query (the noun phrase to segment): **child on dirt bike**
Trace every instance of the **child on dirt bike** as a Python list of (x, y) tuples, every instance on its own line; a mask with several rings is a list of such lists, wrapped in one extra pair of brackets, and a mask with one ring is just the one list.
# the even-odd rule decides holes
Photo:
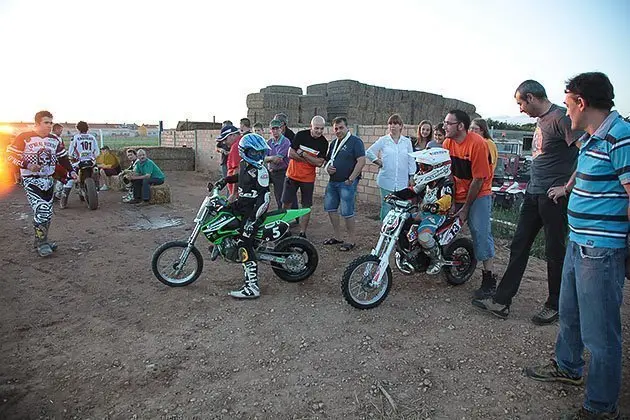
[(215, 187), (222, 189), (228, 183), (238, 183), (238, 199), (230, 205), (231, 212), (242, 217), (238, 247), (239, 259), (242, 263), (245, 277), (244, 284), (241, 289), (229, 293), (232, 297), (242, 299), (253, 299), (261, 296), (258, 284), (258, 266), (253, 245), (254, 236), (268, 208), (270, 200), (269, 179), (269, 174), (264, 165), (264, 158), (269, 147), (264, 138), (257, 134), (249, 133), (241, 138), (238, 145), (239, 154), (242, 159), (239, 172), (224, 178), (216, 182)]
[(393, 193), (388, 196), (400, 199), (407, 200), (417, 197), (422, 200), (420, 207), (421, 211), (413, 215), (413, 220), (420, 223), (418, 227), (418, 241), (424, 252), (432, 260), (426, 271), (427, 274), (434, 275), (439, 273), (442, 267), (442, 258), (439, 246), (434, 239), (435, 232), (445, 221), (453, 201), (453, 183), (451, 177), (451, 161), (449, 151), (441, 148), (431, 148), (408, 154), (415, 158), (420, 170), (414, 176), (414, 186)]

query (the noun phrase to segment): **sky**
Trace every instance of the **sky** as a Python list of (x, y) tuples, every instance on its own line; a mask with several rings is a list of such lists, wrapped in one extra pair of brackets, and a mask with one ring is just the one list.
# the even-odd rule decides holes
[(544, 85), (552, 102), (563, 103), (565, 80), (584, 71), (601, 71), (607, 74), (615, 87), (617, 109), (624, 115), (630, 115), (630, 0), (530, 0), (526, 1), (460, 0), (317, 1), (307, 2), (292, 0), (173, 1), (119, 0), (97, 1), (73, 0), (0, 0), (0, 121), (30, 121), (37, 110), (49, 109), (58, 121), (153, 123), (162, 120), (171, 128), (180, 120), (216, 121), (237, 120), (247, 115), (246, 96), (272, 84), (302, 86), (344, 79), (390, 88), (425, 91), (472, 103), (483, 117), (520, 114), (512, 94), (521, 81), (534, 78)]

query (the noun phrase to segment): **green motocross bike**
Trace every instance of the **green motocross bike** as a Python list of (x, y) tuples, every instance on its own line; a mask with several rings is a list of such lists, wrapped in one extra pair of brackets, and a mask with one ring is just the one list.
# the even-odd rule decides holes
[[(209, 182), (208, 189), (210, 194), (206, 196), (194, 220), (195, 226), (187, 241), (173, 241), (165, 243), (156, 249), (152, 258), (152, 271), (159, 281), (171, 287), (179, 287), (189, 285), (198, 279), (203, 269), (203, 256), (194, 243), (201, 232), (213, 246), (210, 247), (212, 262), (220, 256), (226, 261), (239, 263), (238, 241), (241, 220), (229, 211), (227, 200), (213, 184)], [(254, 247), (258, 261), (269, 263), (277, 276), (288, 282), (298, 282), (306, 279), (314, 273), (318, 264), (318, 254), (313, 244), (305, 238), (290, 235), (289, 222), (311, 212), (309, 208), (292, 210), (279, 210), (266, 213), (264, 219), (255, 235)]]

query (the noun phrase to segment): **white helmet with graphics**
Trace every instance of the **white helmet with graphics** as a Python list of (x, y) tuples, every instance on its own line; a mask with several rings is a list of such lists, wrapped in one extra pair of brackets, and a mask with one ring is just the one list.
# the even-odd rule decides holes
[(434, 181), (444, 178), (449, 177), (451, 173), (451, 158), (448, 150), (441, 148), (432, 148), (410, 153), (408, 154), (415, 159), (419, 166), (419, 170), (414, 176), (414, 181), (416, 185), (426, 185)]

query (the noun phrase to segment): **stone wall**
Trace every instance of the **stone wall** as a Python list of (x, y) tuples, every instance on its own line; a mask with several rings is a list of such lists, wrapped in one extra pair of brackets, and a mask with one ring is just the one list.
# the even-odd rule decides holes
[[(143, 149), (147, 152), (147, 156), (156, 163), (161, 170), (166, 171), (195, 171), (195, 149), (188, 147), (138, 147)], [(111, 151), (117, 155), (122, 168), (129, 168), (130, 162), (126, 156), (126, 148)]]
[[(216, 143), (215, 137), (219, 134), (219, 130), (200, 130), (196, 132), (177, 132), (172, 130), (162, 132), (162, 146), (166, 146), (178, 148), (184, 148), (195, 151), (195, 165), (197, 171), (209, 173), (211, 178), (220, 178), (220, 156), (215, 150)], [(358, 188), (357, 200), (368, 203), (380, 204), (380, 191), (376, 183), (376, 176), (379, 170), (376, 166), (368, 163), (364, 168)], [(387, 132), (387, 125), (375, 126), (351, 125), (351, 131), (361, 137), (364, 142), (366, 149)], [(315, 190), (316, 195), (322, 197), (330, 176), (323, 170), (318, 168)], [(417, 126), (406, 126), (402, 134), (411, 137), (416, 135)], [(326, 126), (324, 134), (330, 143), (334, 137), (332, 127)], [(295, 132), (308, 128), (303, 126), (291, 127)], [(323, 205), (322, 201), (318, 200), (315, 205)], [(264, 136), (268, 139), (268, 128)]]
[(406, 124), (417, 124), (425, 118), (435, 123), (442, 120), (450, 109), (460, 109), (468, 113), (473, 118), (478, 117), (474, 105), (455, 99), (445, 98), (440, 95), (425, 92), (391, 89), (364, 84), (353, 80), (339, 80), (331, 82), (312, 85), (307, 87), (306, 95), (302, 94), (302, 88), (287, 86), (269, 86), (247, 96), (248, 118), (255, 122), (261, 122), (266, 125), (275, 113), (283, 112), (288, 115), (290, 124), (309, 124), (313, 115), (323, 115), (329, 123), (336, 116), (346, 117), (350, 124), (372, 125), (385, 124), (389, 116), (394, 113), (400, 114)]

